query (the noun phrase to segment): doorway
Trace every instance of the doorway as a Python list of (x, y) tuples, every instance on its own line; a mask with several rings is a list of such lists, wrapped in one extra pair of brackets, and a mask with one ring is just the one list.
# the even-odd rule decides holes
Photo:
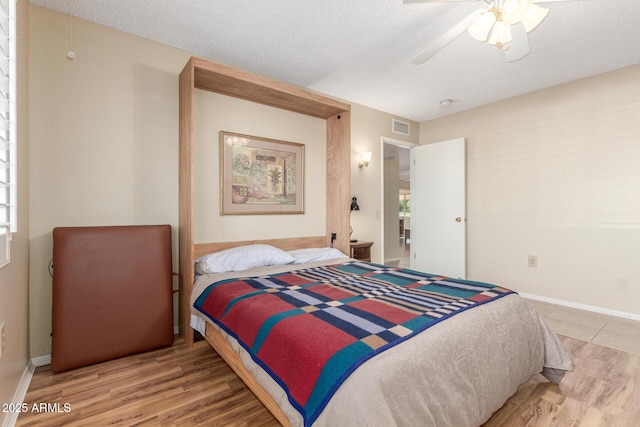
[(404, 268), (410, 268), (410, 255), (411, 233), (411, 201), (410, 178), (406, 180), (409, 185), (407, 188), (403, 188), (403, 183), (401, 179), (401, 185), (399, 193), (399, 244), (400, 258), (398, 266)]
[(415, 144), (383, 137), (382, 142), (382, 183), (381, 187), (382, 199), (382, 240), (382, 259), (384, 264), (409, 268), (410, 243), (407, 239), (411, 234), (410, 211), (411, 185), (410, 180), (410, 150)]

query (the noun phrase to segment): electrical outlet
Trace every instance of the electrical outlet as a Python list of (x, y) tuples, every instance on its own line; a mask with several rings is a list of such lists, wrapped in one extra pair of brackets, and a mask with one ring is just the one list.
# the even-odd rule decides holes
[(0, 326), (0, 357), (2, 357), (5, 347), (5, 323), (1, 323)]
[(528, 267), (535, 268), (539, 267), (538, 266), (538, 261), (537, 256), (529, 255), (528, 258)]

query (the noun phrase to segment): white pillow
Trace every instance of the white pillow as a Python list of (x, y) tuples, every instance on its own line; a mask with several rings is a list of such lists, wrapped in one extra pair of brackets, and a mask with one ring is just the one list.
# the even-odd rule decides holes
[(195, 274), (205, 274), (218, 273), (230, 271), (239, 271), (262, 266), (278, 265), (291, 263), (295, 261), (294, 257), (286, 252), (273, 246), (264, 244), (256, 244), (237, 247), (206, 255), (195, 260)]
[(340, 258), (347, 258), (347, 256), (337, 249), (329, 247), (322, 247), (320, 248), (310, 248), (300, 249), (288, 251), (288, 254), (292, 255), (295, 259), (294, 264), (300, 264), (309, 262), (314, 261), (326, 260)]

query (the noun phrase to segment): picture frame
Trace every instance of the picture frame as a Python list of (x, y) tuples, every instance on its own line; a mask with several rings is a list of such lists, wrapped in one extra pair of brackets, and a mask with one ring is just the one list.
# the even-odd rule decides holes
[(220, 131), (221, 215), (266, 214), (304, 214), (304, 170), (305, 148), (304, 144), (224, 131)]

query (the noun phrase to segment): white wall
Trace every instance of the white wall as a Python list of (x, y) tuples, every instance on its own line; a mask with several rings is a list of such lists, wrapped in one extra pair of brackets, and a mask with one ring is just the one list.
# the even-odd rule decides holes
[[(511, 99), (421, 124), (421, 145), (462, 136), (467, 138), (467, 180), (468, 278), (502, 284), (521, 292), (636, 315), (640, 315), (640, 261), (640, 124), (640, 65), (623, 69)], [(538, 256), (538, 268), (530, 268), (527, 264), (528, 255)]]

